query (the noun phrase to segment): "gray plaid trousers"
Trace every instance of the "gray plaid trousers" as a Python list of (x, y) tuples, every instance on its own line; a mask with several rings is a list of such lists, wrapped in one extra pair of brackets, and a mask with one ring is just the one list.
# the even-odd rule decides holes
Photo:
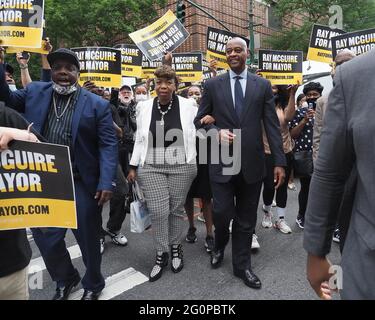
[(165, 160), (163, 165), (160, 160), (156, 162), (147, 160), (143, 167), (139, 167), (138, 172), (138, 181), (145, 197), (146, 202), (151, 218), (154, 241), (157, 252), (169, 252), (171, 245), (181, 244), (183, 231), (186, 224), (184, 218), (186, 215), (184, 208), (187, 195), (191, 185), (197, 174), (197, 165), (184, 163), (180, 164), (167, 164), (170, 162)]

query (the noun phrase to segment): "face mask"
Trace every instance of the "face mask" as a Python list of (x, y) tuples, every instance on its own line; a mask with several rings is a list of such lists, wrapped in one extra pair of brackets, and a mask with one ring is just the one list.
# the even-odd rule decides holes
[(307, 102), (303, 102), (301, 106), (301, 108), (308, 108), (308, 103)]
[(18, 90), (17, 89), (16, 85), (15, 85), (11, 84), (13, 85), (8, 85), (9, 89), (13, 92)]
[(135, 98), (136, 101), (139, 102), (148, 100), (148, 96), (143, 94), (138, 94), (140, 95), (136, 95)]
[(74, 84), (70, 86), (62, 86), (56, 83), (53, 83), (53, 89), (57, 94), (64, 95), (69, 95), (77, 91), (77, 83)]

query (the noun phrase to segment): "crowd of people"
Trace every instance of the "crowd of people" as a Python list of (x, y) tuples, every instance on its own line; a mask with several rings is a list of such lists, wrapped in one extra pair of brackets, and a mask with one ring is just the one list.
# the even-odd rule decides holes
[[(80, 247), (86, 271), (82, 278), (72, 263), (64, 240), (67, 229), (57, 228), (33, 228), (31, 232), (56, 288), (53, 300), (66, 300), (80, 281), (84, 289), (82, 300), (98, 300), (105, 285), (100, 266), (107, 236), (118, 246), (127, 246), (128, 240), (121, 230), (132, 201), (132, 185), (137, 181), (144, 195), (151, 219), (155, 254), (154, 264), (149, 273), (149, 282), (159, 280), (168, 264), (175, 274), (184, 268), (183, 242), (193, 243), (197, 241), (195, 221), (195, 200), (199, 199), (206, 228), (205, 249), (210, 255), (212, 269), (221, 267), (227, 245), (231, 236), (233, 273), (250, 288), (261, 289), (262, 283), (251, 267), (251, 248), (259, 248), (256, 233), (258, 203), (262, 197), (264, 215), (260, 225), (265, 228), (274, 228), (287, 236), (293, 229), (286, 223), (288, 192), (288, 183), (292, 174), (300, 181), (299, 208), (296, 224), (306, 232), (304, 245), (309, 254), (308, 277), (315, 291), (321, 298), (330, 298), (330, 290), (326, 284), (329, 263), (325, 260), (333, 235), (344, 251), (349, 289), (344, 289), (344, 297), (374, 297), (375, 286), (371, 281), (362, 289), (358, 284), (359, 279), (352, 259), (369, 255), (349, 225), (357, 182), (363, 189), (363, 201), (356, 202), (362, 211), (371, 206), (367, 201), (368, 185), (364, 185), (365, 168), (359, 167), (361, 159), (355, 148), (372, 153), (356, 140), (362, 137), (353, 136), (352, 122), (358, 120), (348, 105), (359, 110), (358, 101), (353, 98), (343, 99), (347, 90), (357, 90), (357, 86), (348, 83), (348, 74), (356, 67), (353, 63), (337, 77), (332, 73), (335, 85), (332, 101), (322, 94), (324, 88), (318, 82), (311, 82), (304, 86), (302, 95), (296, 96), (299, 85), (281, 86), (272, 85), (259, 74), (248, 72), (246, 61), (249, 52), (245, 41), (236, 37), (227, 43), (226, 50), (229, 71), (179, 93), (179, 80), (171, 65), (171, 54), (167, 54), (163, 65), (155, 71), (155, 97), (150, 96), (149, 82), (134, 89), (127, 85), (109, 91), (87, 81), (82, 87), (78, 83), (80, 63), (73, 51), (62, 48), (55, 51), (47, 40), (48, 55), (42, 55), (42, 75), (40, 81), (32, 81), (28, 69), (29, 58), (17, 53), (23, 88), (17, 90), (12, 66), (5, 63), (4, 49), (0, 48), (0, 150), (5, 150), (12, 139), (51, 143), (69, 146), (74, 179), (78, 226), (73, 232)], [(0, 231), (0, 299), (28, 299), (27, 270), (31, 254), (25, 230)], [(344, 50), (335, 59), (336, 68), (355, 57), (350, 51)], [(371, 249), (374, 244), (373, 229), (362, 227), (363, 240)], [(109, 201), (110, 205), (109, 220), (104, 228), (102, 224), (102, 206)], [(372, 250), (365, 267), (374, 266), (374, 254)], [(343, 244), (349, 230), (351, 252)], [(368, 121), (364, 112), (358, 110), (364, 125)], [(272, 206), (275, 201), (276, 216), (273, 220)], [(358, 134), (366, 136), (365, 129)]]

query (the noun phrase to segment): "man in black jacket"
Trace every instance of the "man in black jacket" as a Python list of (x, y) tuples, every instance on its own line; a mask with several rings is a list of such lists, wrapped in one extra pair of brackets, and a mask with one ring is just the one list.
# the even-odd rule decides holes
[[(18, 230), (0, 231), (0, 300), (28, 300), (27, 266), (29, 265), (32, 253), (26, 234), (26, 230)], [(28, 128), (28, 124), (26, 120), (15, 111), (6, 107), (0, 101), (0, 150), (6, 142), (12, 138), (12, 134), (6, 133), (3, 127), (23, 129), (18, 138), (27, 140), (31, 139), (35, 141), (36, 139), (35, 135), (23, 131)]]

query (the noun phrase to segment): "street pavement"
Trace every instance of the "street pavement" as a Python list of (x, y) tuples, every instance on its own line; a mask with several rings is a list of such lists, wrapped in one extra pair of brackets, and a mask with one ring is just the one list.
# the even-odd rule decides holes
[[(312, 300), (316, 298), (305, 277), (306, 254), (302, 247), (303, 231), (299, 229), (295, 223), (298, 209), (298, 192), (289, 190), (286, 220), (294, 232), (288, 236), (274, 229), (263, 229), (261, 225), (263, 214), (260, 201), (258, 211), (257, 235), (260, 245), (260, 249), (252, 255), (252, 264), (253, 270), (262, 281), (262, 290), (251, 289), (244, 285), (242, 281), (232, 275), (231, 252), (231, 243), (227, 247), (222, 267), (216, 270), (211, 270), (209, 256), (204, 249), (205, 229), (204, 223), (196, 220), (198, 241), (194, 244), (189, 244), (184, 241), (184, 257), (185, 267), (180, 273), (174, 274), (168, 267), (159, 281), (152, 283), (148, 282), (148, 275), (154, 263), (155, 257), (151, 230), (141, 234), (135, 234), (130, 232), (128, 215), (122, 230), (130, 241), (126, 247), (119, 247), (115, 245), (107, 238), (102, 264), (102, 271), (107, 283), (101, 299), (126, 300), (278, 300)], [(38, 288), (30, 290), (30, 299), (35, 300), (50, 300), (55, 290), (55, 285), (46, 271), (35, 243), (31, 241), (33, 252), (33, 259), (31, 266), (30, 282), (37, 283), (35, 279), (42, 274), (32, 274), (33, 270), (43, 270), (43, 282)], [(71, 231), (67, 232), (66, 242), (74, 264), (83, 276), (85, 270), (78, 247)], [(330, 258), (335, 265), (340, 262), (339, 244), (333, 243)], [(83, 288), (77, 287), (72, 299), (79, 299)], [(103, 221), (108, 220), (108, 209), (103, 210)], [(335, 294), (333, 299), (339, 299), (339, 295)], [(188, 228), (188, 222), (186, 222), (186, 232)], [(277, 212), (273, 207), (275, 217)]]

